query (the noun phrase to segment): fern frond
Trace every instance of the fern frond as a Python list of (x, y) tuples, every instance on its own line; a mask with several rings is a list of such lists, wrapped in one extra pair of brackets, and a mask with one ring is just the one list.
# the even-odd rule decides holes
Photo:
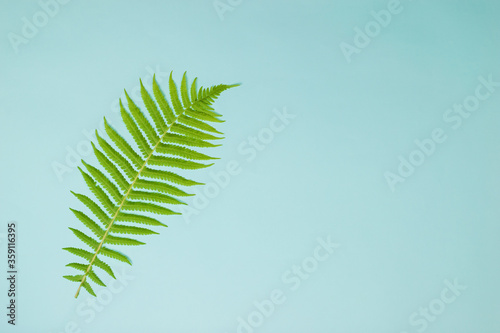
[[(199, 151), (194, 148), (208, 148), (220, 146), (209, 141), (222, 139), (222, 133), (212, 125), (223, 122), (220, 114), (216, 113), (212, 105), (222, 92), (237, 85), (217, 85), (209, 88), (197, 87), (197, 78), (189, 86), (186, 72), (182, 77), (179, 93), (171, 73), (169, 78), (168, 89), (169, 102), (153, 76), (152, 93), (148, 92), (140, 80), (141, 97), (147, 113), (146, 115), (125, 90), (128, 111), (120, 99), (120, 113), (124, 124), (134, 143), (130, 145), (104, 118), (104, 128), (109, 140), (96, 133), (96, 141), (92, 146), (100, 167), (96, 167), (81, 161), (88, 172), (79, 169), (85, 182), (97, 201), (85, 195), (72, 192), (78, 200), (88, 208), (94, 217), (76, 209), (70, 209), (88, 231), (73, 228), (69, 228), (77, 238), (88, 247), (90, 251), (75, 247), (63, 248), (68, 252), (85, 260), (85, 263), (73, 262), (67, 265), (83, 274), (63, 276), (68, 280), (79, 283), (76, 298), (82, 287), (95, 296), (91, 283), (105, 286), (94, 270), (94, 266), (115, 278), (112, 268), (101, 258), (107, 257), (129, 264), (133, 264), (125, 254), (106, 246), (136, 246), (146, 244), (136, 239), (116, 235), (132, 235), (145, 236), (159, 233), (148, 228), (168, 226), (149, 214), (180, 215), (169, 206), (186, 204), (179, 198), (193, 195), (184, 191), (181, 186), (190, 186), (203, 184), (180, 175), (171, 169), (194, 170), (208, 167), (212, 165), (196, 162), (217, 159)], [(141, 224), (149, 227), (147, 228), (128, 224)]]

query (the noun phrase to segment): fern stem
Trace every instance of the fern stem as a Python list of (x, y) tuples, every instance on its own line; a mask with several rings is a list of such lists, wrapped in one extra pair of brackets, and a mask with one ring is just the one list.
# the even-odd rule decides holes
[(77, 298), (80, 292), (81, 288), (85, 282), (88, 275), (98, 254), (101, 249), (110, 230), (119, 213), (127, 199), (135, 183), (141, 174), (141, 173), (146, 166), (149, 160), (164, 137), (170, 130), (171, 128), (184, 113), (196, 103), (208, 98), (211, 95), (208, 95), (199, 100), (190, 103), (188, 107), (183, 108), (183, 110), (172, 122), (167, 128), (149, 154), (142, 165), (136, 176), (131, 183), (120, 204), (110, 222), (105, 232), (101, 241), (96, 250), (94, 255), (91, 260), (83, 276), (79, 286), (75, 295), (75, 298)]

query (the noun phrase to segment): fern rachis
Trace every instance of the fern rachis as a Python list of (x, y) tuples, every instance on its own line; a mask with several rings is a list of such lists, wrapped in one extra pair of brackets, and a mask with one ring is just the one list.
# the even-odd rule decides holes
[(88, 279), (99, 285), (105, 285), (92, 268), (96, 266), (115, 278), (111, 267), (97, 256), (102, 255), (130, 264), (129, 258), (115, 250), (105, 247), (104, 244), (119, 245), (141, 245), (145, 243), (133, 239), (115, 236), (110, 233), (140, 235), (146, 235), (158, 233), (147, 228), (114, 223), (118, 221), (128, 223), (140, 223), (149, 226), (167, 226), (157, 220), (141, 213), (145, 212), (166, 215), (179, 214), (163, 206), (183, 204), (177, 197), (191, 195), (176, 187), (180, 185), (185, 186), (199, 185), (200, 183), (187, 179), (171, 171), (151, 167), (164, 167), (186, 169), (198, 169), (213, 165), (195, 162), (214, 158), (187, 147), (205, 148), (218, 146), (206, 140), (223, 139), (213, 134), (222, 134), (209, 124), (221, 122), (220, 115), (214, 112), (211, 105), (222, 92), (237, 85), (219, 85), (197, 90), (195, 78), (189, 91), (185, 72), (181, 81), (180, 98), (171, 74), (169, 80), (169, 92), (172, 108), (153, 77), (153, 89), (155, 101), (141, 83), (141, 96), (153, 123), (148, 120), (125, 91), (130, 115), (120, 101), (121, 117), (139, 149), (139, 153), (133, 148), (105, 121), (105, 130), (118, 151), (96, 132), (97, 141), (104, 153), (93, 144), (94, 152), (99, 162), (109, 175), (109, 177), (97, 168), (83, 162), (89, 174), (80, 169), (85, 182), (98, 200), (100, 205), (85, 195), (73, 193), (90, 210), (100, 223), (104, 225), (104, 229), (97, 223), (83, 212), (71, 209), (77, 218), (96, 236), (97, 240), (74, 228), (69, 228), (79, 239), (91, 248), (93, 252), (86, 251), (78, 248), (63, 248), (67, 251), (86, 260), (86, 264), (73, 262), (67, 265), (84, 273), (64, 276), (68, 280), (79, 283), (75, 299), (83, 286), (90, 294), (95, 295)]

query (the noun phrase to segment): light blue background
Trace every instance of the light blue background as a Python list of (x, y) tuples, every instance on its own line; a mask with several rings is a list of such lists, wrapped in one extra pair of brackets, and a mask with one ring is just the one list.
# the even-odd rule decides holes
[[(0, 108), (1, 114), (0, 233), (5, 233), (8, 220), (19, 222), (19, 293), (18, 326), (10, 327), (2, 310), (0, 331), (61, 333), (71, 321), (83, 332), (237, 332), (237, 317), (246, 317), (255, 309), (253, 303), (268, 298), (272, 290), (281, 289), (288, 299), (254, 332), (418, 332), (408, 321), (410, 315), (440, 296), (445, 280), (457, 279), (468, 288), (427, 328), (425, 332), (494, 333), (500, 332), (499, 248), (500, 226), (499, 89), (456, 131), (441, 119), (445, 110), (474, 93), (479, 77), (491, 75), (499, 82), (499, 1), (401, 1), (403, 10), (348, 64), (338, 44), (353, 41), (355, 27), (364, 27), (372, 18), (369, 11), (386, 9), (388, 1), (278, 1), (244, 0), (220, 19), (211, 1), (70, 1), (16, 53), (8, 40), (8, 33), (21, 34), (24, 17), (30, 18), (41, 9), (37, 1), (0, 1)], [(232, 160), (238, 161), (242, 171), (188, 223), (180, 216), (164, 218), (169, 227), (138, 249), (123, 249), (135, 262), (124, 271), (135, 278), (87, 323), (88, 316), (77, 315), (76, 308), (86, 306), (87, 293), (74, 300), (75, 285), (60, 277), (73, 271), (64, 267), (73, 257), (60, 248), (79, 245), (68, 228), (81, 225), (67, 208), (83, 209), (69, 191), (88, 193), (77, 171), (67, 172), (59, 182), (51, 164), (65, 162), (67, 150), (86, 140), (81, 131), (93, 131), (104, 116), (119, 129), (122, 125), (112, 106), (124, 89), (132, 89), (148, 76), (148, 67), (173, 72), (178, 83), (185, 69), (203, 85), (242, 82), (242, 86), (223, 93), (215, 106), (227, 121), (220, 127), (227, 137), (214, 154), (222, 158), (211, 168), (197, 172), (194, 178), (211, 183), (210, 171), (219, 172)], [(434, 128), (442, 128), (449, 138), (393, 193), (384, 178), (385, 171), (397, 172), (399, 155), (408, 156), (416, 147), (413, 140), (428, 138)], [(317, 237), (328, 237), (342, 245), (294, 292), (281, 276), (314, 252)], [(274, 111), (284, 109), (296, 116), (250, 163), (237, 147), (269, 125)], [(6, 304), (6, 282), (2, 279), (0, 304)], [(5, 238), (0, 255), (5, 260)]]

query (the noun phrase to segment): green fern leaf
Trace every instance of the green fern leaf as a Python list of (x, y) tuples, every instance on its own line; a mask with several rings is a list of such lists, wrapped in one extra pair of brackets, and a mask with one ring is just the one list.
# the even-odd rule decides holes
[(111, 227), (110, 232), (114, 233), (125, 234), (143, 235), (160, 234), (156, 232), (146, 228), (144, 228), (132, 226), (117, 224), (116, 223)]
[[(108, 212), (109, 213), (113, 213), (115, 212), (117, 207), (115, 205), (112, 201), (106, 194), (96, 183), (91, 177), (82, 170), (79, 168), (80, 171), (84, 179), (91, 191), (96, 197), (101, 204)], [(111, 183), (108, 179), (107, 182)]]
[(124, 108), (122, 103), (120, 99), (120, 106), (122, 118), (128, 130), (131, 134), (139, 148), (140, 152), (141, 152), (143, 157), (147, 156), (150, 149), (149, 145), (146, 139), (140, 131), (138, 127), (132, 118)]
[(199, 120), (203, 120), (211, 122), (221, 123), (224, 122), (224, 121), (210, 115), (204, 112), (202, 112), (191, 109), (192, 110), (186, 110), (185, 114), (190, 117), (195, 118)]
[(82, 284), (82, 286), (86, 289), (88, 293), (95, 297), (96, 297), (96, 295), (89, 283), (86, 281), (85, 280)]
[(139, 126), (142, 132), (146, 134), (147, 141), (153, 146), (157, 142), (159, 141), (159, 137), (151, 125), (142, 112), (136, 105), (129, 96), (125, 90), (125, 93), (129, 108), (134, 119)]
[(133, 246), (144, 245), (145, 243), (134, 239), (121, 237), (117, 237), (112, 235), (107, 235), (105, 241), (105, 243), (113, 245), (120, 245)]
[(160, 203), (176, 205), (179, 204), (184, 204), (184, 203), (174, 197), (159, 193), (140, 191), (131, 191), (130, 195), (129, 193), (129, 198), (132, 199), (146, 201), (152, 201)]
[(143, 173), (142, 171), (142, 176), (149, 178), (157, 179), (161, 179), (167, 181), (173, 182), (173, 183), (185, 186), (202, 185), (203, 184), (186, 178), (169, 171), (152, 169), (148, 168), (144, 168)]
[(83, 275), (65, 275), (67, 276), (62, 276), (65, 278), (71, 281), (78, 282), (82, 281)]
[[(93, 281), (97, 284), (104, 287), (106, 286), (98, 276), (97, 276), (92, 270), (88, 272), (88, 275), (92, 281)], [(81, 271), (84, 272), (87, 270), (87, 265), (83, 264), (75, 263), (71, 263), (65, 266), (70, 267), (71, 267)], [(76, 282), (82, 281), (81, 280), (81, 279), (77, 281)]]
[(110, 258), (112, 258), (121, 261), (130, 265), (132, 265), (132, 264), (129, 258), (123, 254), (117, 251), (101, 246), (99, 253)]
[(155, 181), (150, 181), (141, 179), (137, 179), (135, 183), (133, 189), (142, 189), (160, 192), (177, 196), (191, 196), (194, 194), (189, 194), (173, 185)]
[[(99, 258), (95, 257), (93, 253), (77, 248), (73, 248), (69, 247), (71, 248), (63, 248), (63, 250), (65, 250), (75, 255), (83, 258), (87, 260), (97, 267), (103, 270), (107, 273), (113, 278), (115, 278), (114, 272), (112, 271), (111, 267), (101, 260)], [(87, 269), (90, 270), (89, 266), (88, 264)]]
[(186, 72), (184, 72), (181, 83), (181, 94), (182, 100), (184, 107), (185, 108), (190, 106), (191, 102), (189, 98), (188, 91), (188, 87), (187, 83)]
[(189, 146), (207, 148), (221, 146), (206, 141), (191, 137), (183, 135), (168, 133), (163, 137), (162, 142), (169, 143), (167, 142), (174, 143)]
[(185, 115), (181, 115), (179, 118), (179, 122), (197, 129), (213, 133), (223, 134), (223, 133), (216, 130), (215, 128), (208, 124), (202, 121), (189, 117)]
[[(222, 134), (211, 124), (221, 123), (220, 114), (216, 113), (212, 105), (222, 92), (238, 85), (217, 85), (209, 88), (197, 87), (197, 78), (189, 86), (186, 73), (182, 76), (179, 94), (171, 73), (169, 78), (168, 89), (170, 104), (153, 76), (152, 93), (148, 92), (140, 80), (141, 95), (147, 114), (143, 112), (125, 90), (128, 111), (120, 99), (120, 113), (128, 133), (133, 138), (133, 144), (128, 143), (104, 118), (104, 128), (109, 140), (96, 133), (96, 142), (91, 144), (100, 167), (96, 167), (81, 161), (88, 172), (79, 169), (83, 178), (96, 200), (82, 194), (71, 193), (90, 210), (91, 215), (75, 209), (70, 209), (89, 232), (82, 231), (76, 228), (70, 228), (74, 235), (91, 250), (86, 250), (75, 247), (68, 247), (63, 249), (85, 261), (73, 262), (67, 265), (83, 274), (63, 276), (67, 280), (78, 283), (77, 298), (82, 287), (90, 294), (95, 296), (91, 283), (101, 286), (105, 285), (94, 269), (96, 267), (115, 278), (113, 271), (102, 257), (107, 257), (132, 265), (131, 260), (124, 254), (114, 249), (103, 246), (136, 246), (146, 244), (142, 241), (117, 235), (130, 235), (143, 236), (159, 234), (148, 227), (167, 227), (163, 222), (148, 215), (179, 215), (170, 206), (186, 204), (179, 199), (191, 195), (179, 187), (203, 184), (180, 175), (171, 169), (191, 170), (209, 167), (211, 164), (195, 162), (216, 159), (193, 148), (208, 148), (220, 146), (209, 141), (223, 139), (213, 134)], [(149, 228), (141, 227), (129, 224), (142, 224)]]
[(162, 91), (160, 87), (158, 85), (155, 77), (153, 77), (153, 92), (157, 102), (159, 106), (162, 111), (164, 116), (167, 121), (167, 124), (171, 124), (175, 119), (176, 118), (174, 113), (172, 109), (165, 98), (165, 96)]
[(179, 99), (176, 85), (172, 77), (172, 72), (170, 73), (169, 82), (169, 88), (170, 96), (172, 103), (176, 116), (183, 114), (184, 110)]
[(157, 148), (157, 152), (163, 154), (168, 154), (175, 155), (183, 157), (194, 160), (203, 160), (218, 159), (195, 151), (181, 146), (166, 144), (160, 143)]
[(133, 179), (137, 171), (134, 168), (127, 159), (122, 156), (104, 139), (100, 137), (97, 131), (95, 133), (99, 144), (102, 148), (108, 158), (111, 159), (114, 164), (118, 165), (121, 170), (126, 174), (129, 179)]
[(191, 161), (178, 158), (167, 157), (163, 156), (152, 155), (149, 160), (150, 165), (157, 166), (161, 166), (178, 168), (183, 169), (199, 169), (208, 167), (213, 164), (208, 165)]
[(128, 222), (143, 224), (154, 226), (162, 226), (167, 227), (167, 226), (156, 219), (151, 217), (121, 212), (116, 216), (115, 221)]
[(108, 124), (104, 117), (105, 130), (108, 135), (114, 143), (133, 164), (136, 168), (140, 168), (142, 164), (142, 159), (122, 137)]
[(127, 201), (123, 204), (122, 209), (128, 211), (141, 211), (148, 212), (156, 214), (165, 215), (180, 215), (180, 214), (169, 209), (161, 206), (149, 203)]
[(213, 140), (224, 139), (221, 137), (217, 137), (212, 135), (184, 125), (178, 123), (174, 123), (171, 128), (173, 132), (203, 140)]
[[(73, 194), (83, 203), (88, 207), (91, 211), (105, 226), (109, 223), (110, 219), (102, 209), (94, 202), (89, 198), (87, 196), (71, 192)], [(74, 213), (76, 211), (72, 209), (71, 209)]]
[(162, 117), (154, 101), (143, 85), (141, 79), (140, 83), (141, 87), (141, 96), (144, 103), (149, 113), (153, 119), (156, 129), (157, 133), (163, 133), (167, 126), (167, 124), (163, 118)]
[[(96, 223), (89, 217), (82, 212), (70, 208), (70, 209), (80, 221), (98, 237), (102, 237), (104, 235), (105, 231), (99, 227), (100, 226)], [(106, 224), (110, 221), (107, 221), (105, 225), (108, 225)]]

